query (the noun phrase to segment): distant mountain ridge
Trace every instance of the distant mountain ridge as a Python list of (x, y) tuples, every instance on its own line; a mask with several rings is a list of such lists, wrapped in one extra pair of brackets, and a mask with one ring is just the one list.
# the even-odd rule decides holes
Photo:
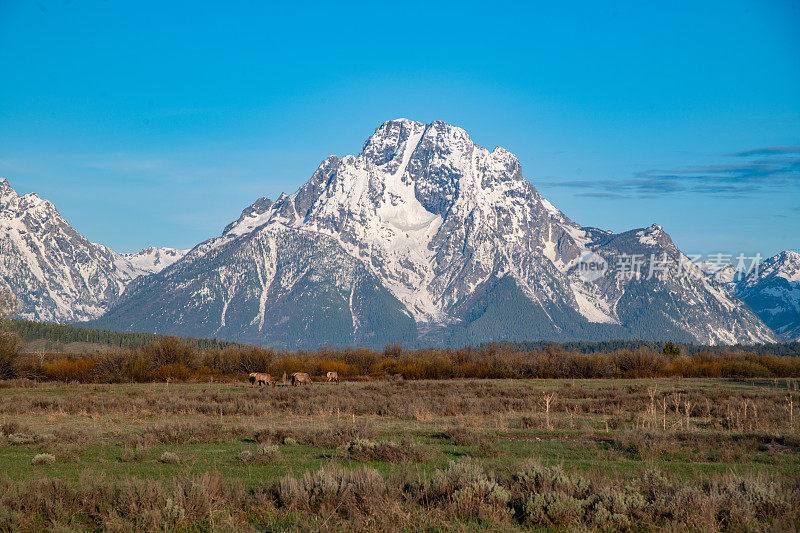
[(23, 318), (52, 322), (79, 322), (98, 318), (114, 303), (134, 278), (160, 270), (160, 265), (177, 259), (181, 252), (170, 249), (152, 249), (146, 253), (122, 255), (103, 245), (91, 243), (67, 223), (53, 204), (34, 193), (19, 195), (5, 178), (0, 178), (0, 287), (11, 291), (18, 299), (19, 315)]
[(135, 253), (122, 253), (122, 257), (126, 259), (139, 275), (146, 275), (156, 273), (171, 265), (182, 258), (188, 251), (167, 247), (149, 247)]
[(764, 261), (748, 272), (741, 272), (732, 264), (713, 265), (705, 267), (707, 274), (721, 283), (731, 292), (743, 300), (775, 333), (781, 342), (800, 341), (800, 254), (794, 251), (784, 251)]

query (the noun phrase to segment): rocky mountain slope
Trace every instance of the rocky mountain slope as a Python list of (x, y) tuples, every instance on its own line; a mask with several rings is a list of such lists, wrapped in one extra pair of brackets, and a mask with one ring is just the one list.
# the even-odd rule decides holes
[(150, 273), (159, 267), (147, 258), (154, 257), (162, 264), (166, 261), (177, 259), (177, 255), (169, 251), (153, 251), (146, 254), (125, 257), (102, 245), (91, 243), (67, 223), (52, 203), (33, 193), (19, 195), (5, 179), (0, 179), (0, 288), (11, 291), (18, 298), (19, 314), (22, 318), (56, 322), (86, 321), (101, 316), (125, 289), (128, 283), (139, 275)]
[[(273, 202), (260, 198), (218, 237), (200, 244), (167, 270), (136, 280), (97, 324), (112, 328), (207, 336), (286, 347), (355, 344), (382, 346), (386, 342), (460, 344), (499, 340), (644, 338), (716, 343), (773, 341), (773, 334), (745, 305), (689, 262), (659, 225), (619, 234), (579, 226), (554, 207), (524, 177), (517, 157), (498, 146), (492, 152), (473, 143), (464, 130), (439, 122), (428, 124), (399, 119), (380, 125), (357, 156), (328, 157), (300, 189)], [(603, 269), (586, 271), (587, 264), (602, 265)]]
[(785, 251), (764, 261), (757, 270), (751, 272), (736, 284), (735, 292), (775, 332), (781, 341), (800, 341), (800, 254), (793, 251)]

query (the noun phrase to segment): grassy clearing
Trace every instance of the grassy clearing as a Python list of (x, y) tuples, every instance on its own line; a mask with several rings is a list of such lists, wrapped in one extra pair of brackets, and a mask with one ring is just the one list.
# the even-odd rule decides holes
[(0, 387), (0, 470), (0, 529), (68, 529), (393, 529), (397, 527), (447, 529), (506, 529), (551, 527), (648, 530), (666, 527), (705, 530), (800, 529), (800, 432), (796, 409), (790, 419), (789, 401), (797, 402), (794, 382), (767, 380), (667, 379), (610, 380), (516, 380), (368, 381), (295, 388), (253, 388), (237, 383), (64, 384), (6, 380)]

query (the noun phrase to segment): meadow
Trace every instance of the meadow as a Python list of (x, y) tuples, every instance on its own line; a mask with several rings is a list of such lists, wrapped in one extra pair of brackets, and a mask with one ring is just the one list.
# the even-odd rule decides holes
[(607, 530), (783, 531), (800, 529), (800, 433), (798, 380), (791, 378), (458, 379), (410, 381), (391, 373), (381, 378), (364, 376), (334, 384), (317, 383), (304, 387), (251, 388), (244, 380), (128, 383), (69, 383), (18, 378), (0, 382), (0, 527), (4, 530), (331, 530)]

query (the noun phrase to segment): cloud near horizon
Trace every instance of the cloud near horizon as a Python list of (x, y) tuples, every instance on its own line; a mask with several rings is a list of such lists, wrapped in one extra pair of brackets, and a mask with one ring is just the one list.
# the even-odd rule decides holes
[(648, 198), (666, 194), (689, 193), (706, 194), (721, 198), (740, 198), (752, 193), (800, 186), (800, 146), (773, 146), (737, 152), (723, 155), (728, 161), (720, 164), (667, 170), (655, 169), (637, 173), (633, 177), (624, 179), (582, 180), (570, 180), (541, 182), (545, 186), (585, 189), (577, 196), (611, 198)]

